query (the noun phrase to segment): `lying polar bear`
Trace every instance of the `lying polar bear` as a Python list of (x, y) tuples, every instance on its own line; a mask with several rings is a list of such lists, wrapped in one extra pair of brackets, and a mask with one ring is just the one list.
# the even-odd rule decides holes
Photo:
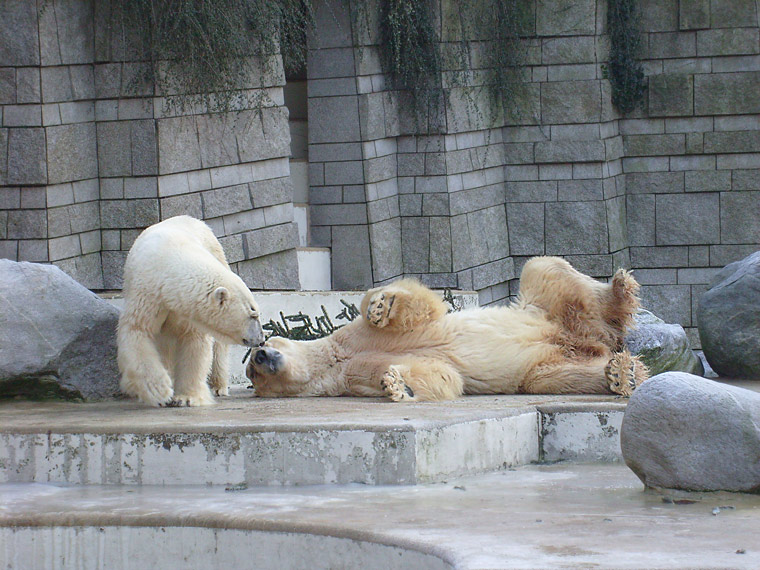
[(274, 337), (253, 354), (245, 370), (259, 397), (311, 396), (386, 396), (395, 401), (430, 401), (454, 399), (464, 394), (544, 394), (577, 393), (629, 395), (649, 375), (645, 365), (623, 348), (624, 335), (638, 307), (638, 284), (628, 272), (619, 269), (609, 284), (603, 284), (575, 270), (568, 262), (554, 257), (531, 258), (522, 271), (519, 298), (510, 307), (489, 307), (447, 313), (447, 306), (439, 296), (414, 280), (403, 280), (367, 292), (361, 304), (361, 317), (321, 340), (297, 341)]

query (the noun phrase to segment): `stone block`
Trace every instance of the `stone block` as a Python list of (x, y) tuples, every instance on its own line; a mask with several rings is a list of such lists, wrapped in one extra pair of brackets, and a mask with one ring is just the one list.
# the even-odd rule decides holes
[(601, 200), (603, 196), (602, 180), (598, 179), (580, 179), (578, 180), (562, 180), (558, 181), (558, 201), (586, 201)]
[(551, 255), (590, 254), (603, 254), (608, 253), (608, 232), (605, 205), (603, 201), (592, 201), (590, 202), (562, 202), (546, 204), (546, 254)]
[(38, 239), (47, 237), (47, 218), (45, 210), (12, 210), (8, 212), (7, 225), (7, 238), (12, 240), (15, 239)]
[(543, 65), (574, 64), (595, 62), (596, 48), (593, 36), (578, 36), (576, 37), (561, 37), (542, 40), (541, 55), (541, 61)]
[(9, 259), (14, 261), (18, 260), (18, 241), (14, 240), (0, 240), (0, 259)]
[(251, 182), (249, 185), (250, 194), (253, 202), (253, 207), (260, 208), (278, 204), (292, 202), (293, 192), (292, 182), (290, 178), (276, 178), (274, 179), (264, 180)]
[(724, 28), (752, 26), (752, 23), (757, 21), (757, 7), (755, 2), (751, 0), (734, 0), (730, 2), (711, 2), (711, 23), (714, 28)]
[[(396, 176), (398, 172), (395, 153), (377, 158), (369, 159), (364, 161), (364, 181), (371, 183), (387, 180)], [(340, 163), (331, 163), (326, 166), (326, 182), (329, 184), (334, 183), (330, 181), (331, 168), (331, 164), (342, 164)], [(354, 184), (360, 183), (360, 180), (354, 180)]]
[(605, 144), (601, 141), (559, 141), (555, 142), (535, 143), (535, 161), (539, 163), (595, 162), (605, 160)]
[(539, 180), (557, 180), (559, 181), (572, 179), (573, 175), (573, 164), (541, 164), (539, 167)]
[(326, 162), (350, 160), (362, 160), (363, 157), (361, 144), (357, 142), (349, 143), (321, 144), (314, 144), (310, 141), (308, 153), (310, 162)]
[(557, 200), (558, 194), (558, 185), (556, 181), (508, 181), (506, 184), (506, 202), (552, 202)]
[(310, 54), (308, 60), (308, 78), (318, 79), (352, 77), (356, 77), (353, 47), (343, 47), (339, 48), (314, 50)]
[(448, 217), (434, 217), (430, 219), (430, 272), (444, 272), (449, 273), (452, 269), (452, 246), (451, 229)]
[(364, 178), (363, 165), (361, 161), (349, 161), (345, 162), (331, 162), (325, 164), (325, 184), (330, 185), (360, 184), (364, 183)]
[(16, 70), (13, 68), (7, 67), (9, 68), (0, 68), (0, 105), (16, 104), (17, 100), (16, 75)]
[(47, 209), (47, 227), (48, 237), (58, 237), (71, 234), (72, 233), (70, 219), (69, 207), (65, 206), (64, 207), (50, 208)]
[(37, 25), (38, 11), (37, 4), (23, 0), (8, 0), (3, 3), (3, 16), (0, 22), (0, 62), (7, 66), (34, 66), (40, 64), (38, 23)]
[(78, 235), (70, 235), (57, 238), (49, 239), (49, 253), (50, 261), (56, 261), (76, 257), (82, 254)]
[(714, 115), (747, 114), (760, 113), (760, 72), (753, 72), (700, 75), (694, 76), (694, 103), (695, 113), (699, 115)]
[(668, 323), (675, 323), (685, 326), (691, 326), (691, 289), (689, 285), (642, 285), (640, 294), (643, 308), (654, 313)]
[(704, 151), (707, 153), (737, 153), (760, 152), (760, 131), (737, 131), (733, 132), (709, 132), (704, 134)]
[(45, 142), (45, 133), (43, 128), (13, 128), (7, 130), (7, 152), (6, 183), (10, 185), (26, 185), (45, 184), (47, 180), (47, 170)]
[(641, 22), (640, 27), (643, 32), (653, 32), (674, 31), (678, 29), (679, 4), (678, 0), (642, 0), (637, 7), (641, 15)]
[[(416, 176), (425, 174), (425, 155), (420, 153), (421, 154), (398, 154), (398, 176)], [(469, 162), (469, 153), (463, 151), (458, 154), (466, 154), (466, 158)], [(449, 162), (450, 158), (447, 153), (446, 161)]]
[(656, 221), (657, 245), (692, 245), (716, 243), (720, 241), (719, 200), (718, 194), (693, 194), (661, 194), (656, 196)]
[(200, 149), (197, 129), (194, 116), (161, 119), (157, 121), (159, 173), (164, 174), (201, 169)]
[(203, 204), (203, 218), (213, 218), (252, 209), (252, 204), (248, 184), (242, 184), (208, 191), (201, 193)]
[[(503, 184), (496, 184), (477, 188), (450, 193), (449, 206), (451, 215), (456, 215), (504, 204), (505, 188)], [(431, 194), (437, 196), (441, 194)]]
[(72, 233), (79, 233), (98, 229), (100, 220), (99, 211), (99, 205), (97, 201), (85, 202), (76, 204), (66, 207), (69, 212), (71, 229)]
[[(695, 92), (694, 79), (691, 75), (681, 74), (663, 74), (649, 76), (648, 99), (649, 116), (654, 117), (662, 117), (689, 116), (694, 114), (694, 102)], [(696, 114), (709, 114), (698, 112)]]
[(673, 154), (685, 154), (685, 135), (681, 134), (662, 134), (660, 135), (630, 135), (624, 137), (624, 147), (626, 156), (665, 156)]
[(508, 203), (506, 207), (510, 250), (510, 255), (543, 255), (545, 251), (544, 208), (543, 203)]
[(429, 271), (430, 235), (430, 226), (428, 218), (422, 218), (413, 217), (401, 219), (401, 241), (403, 265), (403, 273), (425, 273)]
[(48, 154), (47, 152), (48, 162), (47, 169), (50, 183), (56, 183), (89, 179), (98, 177), (98, 145), (96, 139), (96, 129), (94, 123), (80, 123), (74, 124), (46, 127)]
[(325, 225), (344, 225), (367, 224), (367, 217), (366, 206), (363, 204), (338, 204), (334, 205), (314, 205), (310, 207), (311, 221), (312, 225), (316, 226)]
[[(720, 198), (720, 244), (760, 243), (760, 192), (754, 191), (752, 192), (741, 192), (721, 193)], [(712, 240), (712, 245), (719, 240)]]
[(649, 34), (649, 47), (648, 58), (652, 59), (661, 58), (682, 58), (695, 57), (697, 54), (697, 34), (692, 32), (672, 32), (668, 33), (657, 33)]
[(679, 5), (679, 26), (681, 30), (692, 30), (710, 28), (710, 0), (680, 0)]
[(736, 28), (704, 30), (697, 32), (697, 54), (701, 57), (757, 54), (760, 49), (760, 30), (756, 28)]
[(404, 194), (399, 196), (399, 210), (401, 216), (422, 216), (422, 201), (423, 195), (417, 194)]
[(155, 121), (151, 119), (149, 120), (139, 120), (129, 121), (131, 152), (131, 160), (132, 158), (131, 171), (132, 175), (137, 176), (155, 175), (158, 174), (158, 163), (156, 133)]
[(203, 207), (200, 193), (194, 193), (190, 194), (183, 194), (160, 199), (160, 209), (162, 219), (167, 219), (174, 216), (181, 215), (188, 215), (200, 219), (204, 219), (203, 211)]
[(626, 203), (624, 195), (605, 201), (607, 212), (607, 224), (609, 235), (609, 247), (610, 251), (618, 251), (623, 249), (629, 245), (626, 215)]
[(632, 195), (626, 196), (626, 223), (628, 230), (628, 243), (632, 246), (655, 246), (655, 196), (643, 194), (641, 195)]
[(23, 187), (20, 192), (20, 207), (23, 209), (31, 209), (38, 208), (43, 209), (47, 207), (46, 194), (46, 189), (43, 187)]
[(656, 285), (677, 284), (677, 269), (636, 269), (634, 275), (638, 283), (642, 285)]
[(367, 226), (361, 225), (347, 225), (332, 227), (331, 257), (332, 267), (332, 284), (334, 290), (348, 290), (367, 289), (373, 286), (372, 270), (370, 250), (369, 233)]
[(40, 263), (44, 263), (49, 261), (48, 254), (48, 240), (19, 240), (18, 259), (20, 261), (24, 261)]
[(685, 172), (685, 192), (722, 192), (731, 190), (731, 171), (701, 171)]
[(600, 82), (596, 80), (590, 81), (568, 81), (542, 84), (540, 95), (541, 113), (542, 121), (547, 124), (586, 123), (596, 122), (601, 119), (601, 97)]
[(736, 191), (749, 190), (760, 190), (760, 169), (749, 169), (745, 170), (734, 170), (732, 173), (732, 189)]
[(700, 170), (705, 171), (713, 171), (716, 167), (716, 157), (711, 155), (692, 155), (690, 156), (672, 156), (670, 159), (670, 166), (672, 171)]
[(102, 230), (101, 233), (101, 249), (104, 251), (117, 251), (121, 249), (121, 242), (120, 238), (121, 232), (117, 230)]
[(259, 258), (238, 262), (238, 274), (251, 289), (276, 290), (297, 290), (301, 288), (298, 277), (298, 266), (296, 250), (291, 249)]
[(297, 227), (292, 223), (288, 223), (266, 227), (248, 232), (243, 234), (243, 239), (244, 249), (249, 259), (253, 258), (262, 257), (294, 248), (298, 245), (298, 240)]
[(537, 36), (593, 36), (595, 32), (596, 12), (596, 3), (592, 0), (538, 0), (536, 4), (535, 21)]
[(101, 201), (100, 205), (101, 217), (101, 227), (105, 229), (118, 228), (145, 228), (159, 221), (159, 204), (158, 199), (135, 199), (131, 200), (119, 200)]
[(41, 105), (6, 105), (3, 109), (3, 126), (8, 127), (33, 127), (42, 125)]
[(424, 194), (423, 197), (422, 216), (447, 216), (451, 214), (450, 205), (449, 194), (443, 193), (438, 194)]
[(130, 122), (113, 122), (97, 123), (97, 146), (99, 175), (103, 177), (124, 176), (132, 176), (132, 159), (130, 139)]
[(684, 191), (684, 172), (634, 172), (625, 175), (626, 190), (628, 194), (649, 194), (672, 193), (679, 193)]
[(101, 251), (101, 234), (100, 230), (95, 230), (79, 234), (80, 241), (80, 245), (83, 255), (87, 255)]
[(511, 258), (507, 258), (477, 266), (472, 271), (472, 277), (473, 281), (472, 285), (475, 290), (480, 290), (504, 283), (510, 279), (515, 277), (513, 260)]
[(357, 97), (327, 97), (323, 98), (309, 98), (308, 107), (309, 119), (309, 143), (338, 143), (359, 141), (361, 138), (359, 130), (359, 109)]

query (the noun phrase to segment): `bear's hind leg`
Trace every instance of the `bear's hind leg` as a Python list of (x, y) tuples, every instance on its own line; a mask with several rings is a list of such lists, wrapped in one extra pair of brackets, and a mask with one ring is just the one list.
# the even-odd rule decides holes
[(213, 348), (213, 356), (210, 376), (208, 382), (214, 394), (218, 396), (225, 396), (229, 395), (228, 383), (229, 381), (229, 346), (214, 339)]
[(445, 303), (437, 294), (418, 282), (410, 279), (404, 279), (383, 287), (368, 291), (361, 303), (361, 315), (373, 326), (390, 330), (409, 330), (423, 323), (438, 319), (448, 311)]
[(207, 381), (208, 376), (212, 366), (212, 341), (209, 336), (201, 333), (189, 333), (179, 338), (176, 355), (174, 375), (175, 379), (175, 385), (174, 396), (170, 404), (172, 406), (199, 406), (213, 404), (214, 400)]
[(429, 359), (406, 358), (399, 359), (399, 363), (388, 367), (381, 381), (385, 393), (392, 401), (438, 401), (455, 399), (463, 394), (464, 384), (463, 379), (459, 373), (446, 363), (437, 360)]
[(154, 340), (148, 333), (133, 328), (121, 322), (118, 329), (118, 344), (117, 359), (121, 373), (120, 386), (122, 392), (152, 406), (160, 406), (168, 404), (171, 400), (173, 395), (173, 382), (162, 362), (162, 360)]

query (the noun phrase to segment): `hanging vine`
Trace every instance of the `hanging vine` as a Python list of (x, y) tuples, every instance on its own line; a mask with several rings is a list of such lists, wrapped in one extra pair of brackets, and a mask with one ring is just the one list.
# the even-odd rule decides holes
[(645, 90), (644, 73), (640, 62), (637, 58), (640, 47), (641, 37), (638, 13), (635, 0), (608, 0), (607, 24), (610, 41), (610, 51), (607, 75), (610, 81), (612, 90), (612, 101), (616, 108), (624, 114), (635, 109), (643, 99)]
[(315, 23), (311, 0), (283, 0), (261, 1), (237, 0), (112, 0), (98, 4), (96, 9), (105, 13), (109, 43), (124, 52), (125, 58), (147, 63), (143, 74), (134, 80), (155, 86), (160, 94), (170, 94), (169, 103), (183, 108), (201, 102), (213, 110), (224, 110), (237, 107), (241, 99), (246, 99), (250, 78), (276, 72), (277, 54), (281, 52), (285, 68), (302, 66), (306, 58), (306, 35)]

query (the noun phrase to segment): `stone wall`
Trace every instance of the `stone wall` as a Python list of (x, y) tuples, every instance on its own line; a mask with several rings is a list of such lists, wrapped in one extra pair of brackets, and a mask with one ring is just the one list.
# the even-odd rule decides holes
[[(760, 248), (760, 42), (756, 1), (641, 1), (647, 95), (641, 109), (622, 117), (612, 106), (605, 66), (608, 52), (605, 0), (556, 0), (529, 2), (530, 16), (522, 45), (523, 79), (511, 112), (491, 125), (471, 110), (473, 102), (451, 85), (443, 118), (421, 135), (408, 114), (408, 101), (393, 90), (382, 68), (372, 25), (357, 25), (347, 1), (334, 0), (319, 13), (319, 32), (310, 49), (309, 85), (312, 234), (318, 245), (333, 247), (333, 285), (348, 288), (372, 286), (402, 275), (416, 275), (429, 284), (478, 290), (482, 304), (502, 301), (516, 293), (516, 277), (525, 261), (532, 255), (561, 255), (592, 276), (607, 278), (620, 266), (633, 268), (642, 285), (645, 305), (668, 321), (681, 323), (693, 334), (696, 301), (717, 269)], [(457, 40), (447, 36), (447, 0), (442, 1), (440, 26), (445, 41)], [(475, 107), (486, 105), (475, 95)]]
[(136, 236), (148, 225), (181, 213), (205, 219), (217, 234), (234, 269), (254, 288), (298, 289), (296, 253), (297, 234), (293, 221), (292, 191), (289, 175), (289, 138), (282, 92), (283, 76), (279, 56), (242, 86), (251, 103), (228, 113), (210, 113), (201, 105), (180, 110), (166, 103), (171, 95), (142, 80), (145, 63), (137, 61), (118, 35), (109, 33), (109, 3), (91, 0), (50, 0), (43, 2), (3, 1), (0, 30), (0, 256), (16, 260), (53, 262), (86, 286), (95, 289), (120, 289), (124, 259)]

